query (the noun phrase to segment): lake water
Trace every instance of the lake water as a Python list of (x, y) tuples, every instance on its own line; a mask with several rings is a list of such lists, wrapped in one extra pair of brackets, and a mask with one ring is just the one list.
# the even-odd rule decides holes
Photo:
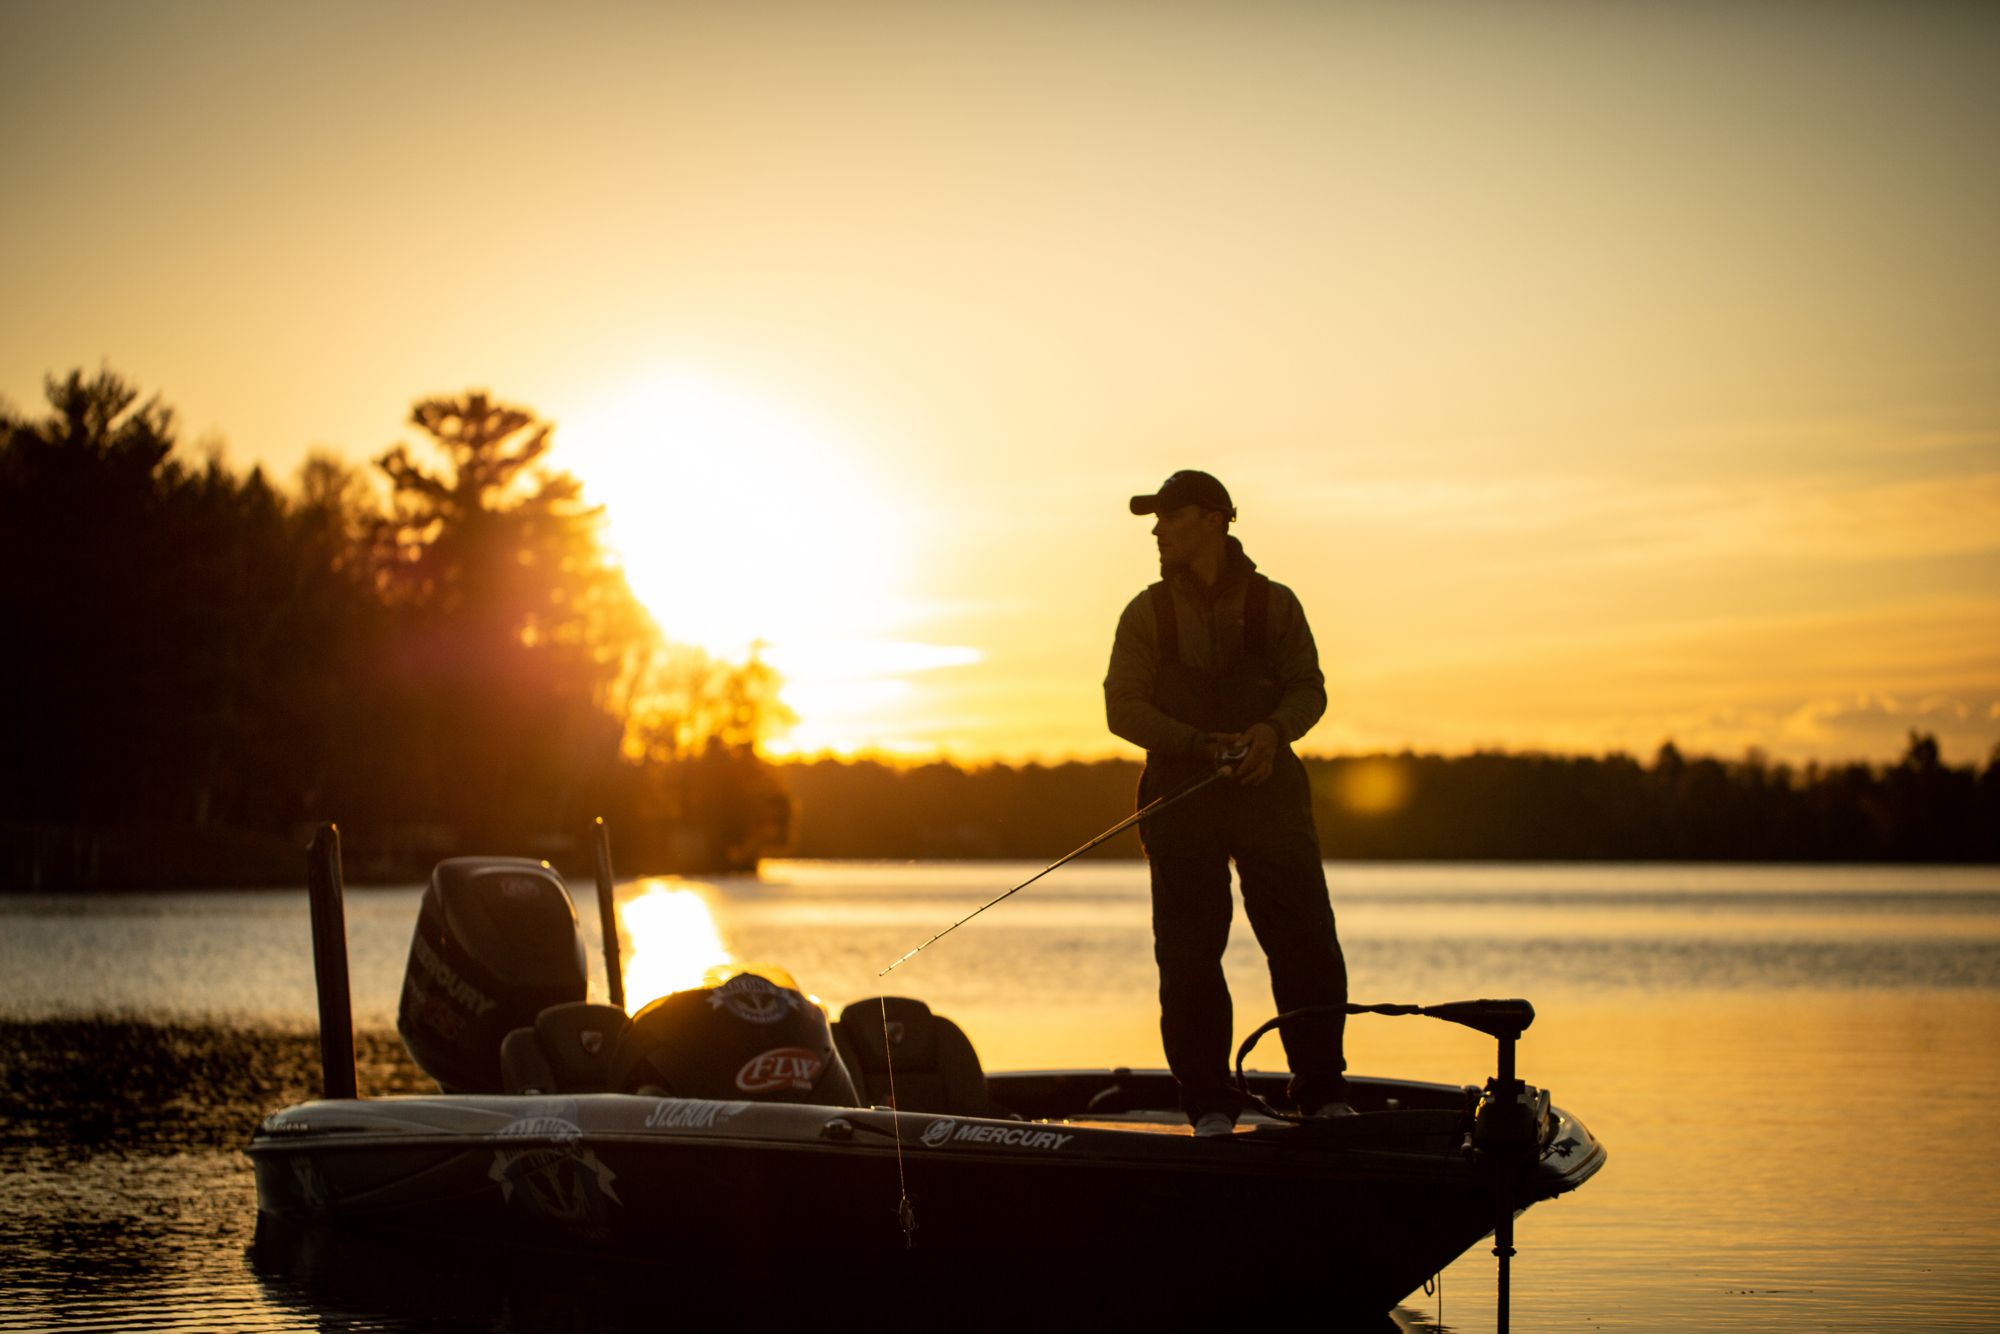
[[(1529, 997), (1541, 1016), (1521, 1043), (1521, 1073), (1582, 1119), (1611, 1149), (1609, 1166), (1574, 1195), (1535, 1207), (1521, 1220), (1514, 1272), (1514, 1327), (1526, 1330), (1988, 1330), (2000, 1328), (2000, 1160), (1989, 1140), (2000, 1098), (2000, 868), (1328, 864), (1355, 1000), (1428, 1002), (1485, 995)], [(618, 1323), (516, 1303), (469, 1311), (359, 1291), (340, 1274), (296, 1275), (252, 1257), (255, 1193), (242, 1145), (263, 1113), (316, 1088), (312, 970), (302, 889), (0, 899), (0, 1331), (82, 1325), (99, 1329), (593, 1328)], [(883, 982), (875, 971), (1035, 866), (769, 863), (760, 878), (627, 882), (618, 892), (638, 985), (672, 986), (716, 954), (780, 963), (833, 1007), (883, 991), (920, 996), (967, 1028), (989, 1068), (1160, 1063), (1143, 865), (1099, 862), (1067, 867), (932, 947)], [(390, 1029), (419, 889), (350, 889), (346, 908), (365, 1093), (419, 1086)], [(1349, 1027), (1354, 1071), (1463, 1083), (1491, 1074), (1491, 1041), (1433, 1021), (1358, 1017)], [(1403, 1329), (1492, 1329), (1493, 1258), (1480, 1247), (1394, 1314)], [(1241, 1035), (1270, 1013), (1260, 954), (1241, 921), (1227, 957)], [(597, 965), (594, 898), (580, 886), (578, 907)], [(1245, 1252), (1245, 1300), (1256, 1300), (1255, 1256)], [(1253, 1064), (1281, 1063), (1275, 1039)]]

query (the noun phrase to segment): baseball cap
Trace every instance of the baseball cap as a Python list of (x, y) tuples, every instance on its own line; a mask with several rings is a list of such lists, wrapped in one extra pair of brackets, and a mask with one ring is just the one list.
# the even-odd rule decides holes
[(1197, 470), (1179, 470), (1168, 477), (1155, 494), (1134, 496), (1130, 501), (1131, 512), (1136, 515), (1166, 512), (1190, 504), (1225, 513), (1233, 520), (1236, 512), (1226, 488), (1213, 475)]

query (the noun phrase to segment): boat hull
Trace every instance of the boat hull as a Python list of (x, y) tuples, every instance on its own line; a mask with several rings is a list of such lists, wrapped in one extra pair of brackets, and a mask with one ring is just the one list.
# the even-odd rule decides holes
[(1557, 1111), (1541, 1146), (1507, 1161), (1466, 1155), (1456, 1113), (1433, 1105), (1458, 1091), (1410, 1084), (1399, 1108), (1320, 1125), (1267, 1124), (1220, 1140), (1199, 1140), (1149, 1114), (1022, 1121), (833, 1107), (590, 1094), (569, 1097), (461, 1096), (319, 1101), (270, 1116), (250, 1144), (262, 1214), (285, 1223), (501, 1247), (623, 1253), (709, 1275), (920, 1273), (1011, 1278), (1007, 1292), (1114, 1277), (1156, 1294), (1213, 1294), (1240, 1282), (1253, 1261), (1260, 1291), (1284, 1282), (1332, 1308), (1384, 1311), (1490, 1232), (1500, 1216), (1577, 1187), (1600, 1167), (1605, 1152), (1579, 1123)]

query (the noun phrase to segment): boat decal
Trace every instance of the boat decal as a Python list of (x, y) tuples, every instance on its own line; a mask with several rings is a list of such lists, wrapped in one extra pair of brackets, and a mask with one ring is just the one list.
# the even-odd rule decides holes
[(328, 1205), (328, 1194), (324, 1180), (313, 1160), (309, 1157), (301, 1156), (292, 1159), (291, 1168), (295, 1186), (304, 1205), (311, 1210), (322, 1210)]
[(948, 1119), (932, 1121), (922, 1133), (921, 1140), (928, 1147), (936, 1148), (951, 1144), (995, 1144), (1011, 1147), (1050, 1151), (1060, 1150), (1075, 1137), (1073, 1133), (1062, 1133), (1030, 1126), (1016, 1126), (960, 1122)]
[(649, 1112), (644, 1122), (645, 1128), (712, 1129), (749, 1107), (751, 1103), (739, 1101), (730, 1102), (691, 1098), (660, 1098)]
[(752, 1023), (770, 1024), (779, 1022), (797, 1009), (804, 999), (796, 992), (777, 986), (764, 978), (751, 973), (740, 973), (709, 993), (708, 1001), (712, 1008), (724, 1008), (737, 1017)]
[(266, 1117), (260, 1128), (264, 1133), (276, 1135), (280, 1134), (310, 1132), (313, 1128), (312, 1122), (304, 1117), (288, 1111), (282, 1111)]
[(467, 1019), (443, 996), (425, 988), (419, 979), (413, 975), (406, 980), (413, 1006), (421, 1021), (444, 1036), (448, 1041), (457, 1042), (465, 1030)]
[(822, 1057), (809, 1050), (795, 1045), (767, 1050), (753, 1057), (740, 1068), (735, 1077), (735, 1086), (744, 1092), (757, 1093), (786, 1088), (809, 1092), (823, 1067)]
[(497, 1005), (497, 1000), (488, 996), (472, 983), (463, 977), (418, 934), (412, 941), (412, 960), (420, 966), (434, 984), (462, 1006), (482, 1017)]
[(496, 1148), (488, 1176), (499, 1185), (503, 1201), (510, 1203), (518, 1198), (527, 1209), (552, 1221), (571, 1225), (604, 1223), (611, 1203), (621, 1203), (614, 1187), (615, 1174), (584, 1144), (573, 1099), (530, 1103), (525, 1113), (497, 1131), (498, 1138), (542, 1141), (524, 1148)]
[(512, 898), (528, 898), (535, 897), (543, 891), (546, 882), (536, 877), (513, 875), (500, 876), (498, 882), (500, 891), (504, 896)]

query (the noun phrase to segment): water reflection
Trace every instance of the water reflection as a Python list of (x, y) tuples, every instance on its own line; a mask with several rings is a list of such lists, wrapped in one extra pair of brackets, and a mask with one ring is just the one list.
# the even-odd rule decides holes
[[(308, 1034), (109, 1019), (14, 1022), (0, 1018), (0, 1331), (76, 1328), (268, 1329), (277, 1324), (265, 1299), (244, 1273), (242, 1257), (256, 1214), (255, 1190), (240, 1147), (265, 1111), (314, 1095), (319, 1084), (317, 1039)], [(363, 1088), (374, 1095), (431, 1088), (391, 1032), (364, 1031), (357, 1041)]]
[(721, 936), (706, 899), (695, 888), (662, 879), (637, 881), (637, 893), (618, 903), (626, 1005), (628, 1012), (635, 1013), (649, 1001), (673, 992), (699, 986), (709, 969), (730, 962), (733, 956)]
[[(2000, 872), (1990, 868), (1330, 867), (1358, 992), (1380, 1000), (1525, 993), (1541, 1015), (1521, 1046), (1522, 1070), (1614, 1147), (1615, 1167), (1580, 1194), (1524, 1218), (1514, 1272), (1516, 1329), (1994, 1329), (2000, 1324), (2000, 1165), (1981, 1148), (2000, 1093)], [(515, 1258), (498, 1277), (411, 1245), (373, 1290), (367, 1265), (248, 1266), (256, 1195), (241, 1147), (260, 1116), (318, 1091), (305, 896), (293, 892), (0, 897), (0, 1328), (620, 1328), (629, 1323), (601, 1290), (570, 1288), (573, 1324), (544, 1299), (564, 1283), (554, 1261)], [(893, 974), (898, 987), (963, 1025), (989, 1068), (1160, 1063), (1143, 866), (1078, 865)], [(633, 954), (682, 959), (650, 982), (630, 963), (634, 1007), (728, 959), (769, 958), (836, 1003), (882, 991), (877, 968), (1034, 867), (784, 864), (757, 878), (630, 883), (620, 899), (674, 904), (621, 914)], [(352, 891), (348, 914), (364, 1093), (430, 1090), (392, 1028), (419, 888)], [(1459, 1083), (1491, 1073), (1492, 1043), (1446, 1025), (1382, 1018), (1353, 1025), (1349, 1050), (1358, 1070)], [(1479, 1246), (1446, 1273), (1446, 1311), (1414, 1294), (1397, 1328), (1493, 1328), (1493, 1257)], [(1260, 953), (1240, 926), (1226, 962), (1246, 1028), (1270, 1000)], [(664, 1255), (635, 1301), (652, 1326), (699, 1317)], [(838, 1325), (850, 1311), (888, 1312), (890, 1296), (847, 1275), (798, 1312)], [(1036, 1254), (996, 1256), (974, 1305)], [(711, 1297), (743, 1300), (736, 1325), (767, 1312), (756, 1286)], [(1265, 1275), (1246, 1260), (1245, 1303), (1267, 1299)], [(593, 960), (597, 913), (580, 914)]]
[[(447, 1245), (391, 1245), (364, 1236), (295, 1227), (263, 1219), (248, 1253), (252, 1269), (271, 1306), (292, 1311), (323, 1329), (551, 1331), (597, 1334), (694, 1324), (723, 1329), (795, 1324), (841, 1328), (860, 1325), (854, 1311), (872, 1309), (879, 1327), (978, 1330), (1051, 1322), (1062, 1328), (1106, 1299), (994, 1282), (993, 1267), (933, 1269), (922, 1251), (893, 1256), (876, 1272), (855, 1272), (794, 1260), (780, 1268), (753, 1247), (722, 1267), (676, 1268), (671, 1252), (648, 1260), (630, 1255), (544, 1255)], [(1189, 1312), (1171, 1307), (1159, 1277), (1104, 1273), (1102, 1294), (1114, 1293), (1121, 1324), (1154, 1318), (1182, 1323)], [(1349, 1316), (1333, 1327), (1355, 1334), (1442, 1334), (1451, 1327), (1428, 1323), (1416, 1312), (1401, 1308), (1380, 1316)]]

